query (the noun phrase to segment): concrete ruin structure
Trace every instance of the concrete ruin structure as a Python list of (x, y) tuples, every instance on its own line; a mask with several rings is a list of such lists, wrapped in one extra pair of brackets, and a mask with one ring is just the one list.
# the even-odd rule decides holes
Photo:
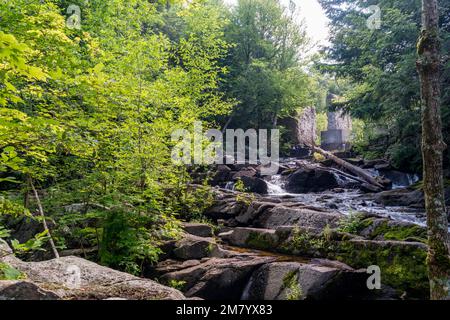
[(315, 107), (307, 107), (298, 112), (295, 116), (285, 118), (281, 119), (279, 123), (285, 127), (289, 132), (290, 136), (292, 137), (292, 141), (295, 146), (294, 150), (292, 150), (291, 156), (301, 157), (310, 155), (310, 146), (314, 145), (317, 139), (316, 116), (316, 111)]
[[(285, 127), (288, 131), (294, 146), (291, 156), (300, 157), (305, 157), (310, 155), (311, 146), (316, 145), (318, 139), (316, 107), (307, 107), (298, 112), (293, 116), (283, 118), (279, 120), (279, 124)], [(321, 148), (327, 151), (348, 151), (351, 146), (350, 142), (352, 133), (352, 120), (350, 116), (342, 111), (338, 110), (336, 111), (328, 111), (327, 116), (328, 125), (326, 131), (321, 131)], [(337, 96), (330, 94), (327, 99), (327, 105), (329, 109), (333, 101)]]
[[(327, 114), (328, 122), (328, 126), (327, 130), (321, 132), (321, 148), (327, 151), (348, 151), (352, 145), (350, 145), (352, 130), (352, 120), (350, 116), (346, 113), (340, 110), (335, 111), (329, 111)], [(337, 96), (330, 94), (328, 97), (327, 105), (330, 106), (333, 100), (337, 98)]]

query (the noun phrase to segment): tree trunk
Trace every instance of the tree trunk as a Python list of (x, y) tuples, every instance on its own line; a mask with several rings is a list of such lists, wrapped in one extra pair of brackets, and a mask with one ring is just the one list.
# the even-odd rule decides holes
[(356, 175), (360, 177), (368, 183), (378, 188), (383, 189), (384, 189), (384, 186), (379, 183), (376, 179), (365, 170), (356, 166), (353, 165), (337, 157), (331, 153), (324, 150), (318, 147), (314, 146), (312, 146), (313, 151), (319, 153), (328, 159), (329, 159)]
[(222, 134), (224, 134), (228, 128), (228, 127), (233, 119), (234, 117), (234, 110), (229, 117), (227, 121), (222, 130)]
[(430, 284), (430, 299), (435, 300), (449, 299), (449, 288), (450, 264), (448, 236), (448, 224), (444, 196), (443, 169), (443, 152), (447, 146), (443, 141), (440, 105), (440, 49), (438, 0), (422, 0), (422, 30), (417, 47), (418, 53), (417, 68), (420, 76), (421, 88), (422, 120), (422, 147), (424, 182), (424, 189), (426, 205), (428, 232), (428, 256), (427, 260)]
[(60, 257), (54, 242), (47, 224), (46, 219), (43, 208), (41, 203), (40, 198), (34, 185), (31, 177), (29, 177), (28, 180), (30, 186), (36, 199), (36, 200), (38, 207), (38, 211), (42, 218), (42, 221), (44, 229), (47, 233), (49, 237), (49, 242), (54, 255), (57, 259)]

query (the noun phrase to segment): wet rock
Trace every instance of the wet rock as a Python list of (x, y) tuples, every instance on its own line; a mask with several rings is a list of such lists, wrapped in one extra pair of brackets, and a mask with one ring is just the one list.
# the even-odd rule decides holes
[(390, 190), (378, 193), (373, 195), (372, 199), (376, 202), (381, 204), (385, 206), (415, 206), (424, 207), (424, 197), (422, 192), (418, 190), (412, 190), (407, 188), (405, 189), (398, 189)]
[(375, 159), (373, 160), (364, 160), (364, 165), (363, 163), (362, 168), (367, 169), (371, 168), (375, 168), (375, 166), (378, 166), (389, 165), (389, 162), (383, 159)]
[(218, 165), (214, 176), (210, 183), (211, 183), (212, 186), (222, 185), (231, 180), (231, 171), (232, 171), (229, 166), (225, 165)]
[(350, 269), (341, 269), (309, 264), (302, 264), (294, 262), (276, 262), (261, 266), (252, 276), (244, 292), (243, 299), (246, 300), (318, 300), (356, 298), (367, 291), (366, 281), (367, 277), (364, 271), (357, 271)]
[(302, 168), (287, 177), (287, 182), (285, 187), (288, 192), (295, 193), (299, 193), (320, 192), (333, 189), (341, 186), (335, 174), (327, 170), (319, 168), (310, 169), (308, 168)]
[[(401, 189), (395, 189), (382, 192), (376, 194), (370, 197), (369, 199), (386, 206), (408, 206), (416, 208), (425, 208), (425, 202), (423, 192), (420, 190), (416, 190), (409, 188), (403, 188)], [(447, 206), (450, 206), (450, 188), (445, 188), (445, 201)]]
[(371, 184), (366, 183), (362, 183), (360, 186), (360, 190), (366, 193), (374, 193), (381, 192), (382, 190), (382, 189), (378, 187)]
[(339, 208), (336, 203), (328, 203), (327, 206), (328, 208), (337, 210)]
[(274, 261), (273, 257), (243, 256), (226, 259), (213, 258), (197, 266), (164, 275), (161, 280), (168, 282), (171, 280), (184, 281), (183, 290), (187, 297), (198, 297), (206, 299), (219, 300), (237, 300), (241, 298), (245, 286), (253, 271), (263, 264)]
[(243, 176), (242, 175), (241, 179), (247, 191), (259, 194), (267, 194), (268, 192), (268, 187), (267, 183), (263, 179), (255, 177)]
[(374, 169), (379, 170), (388, 170), (392, 169), (392, 167), (390, 163), (384, 162), (380, 162), (382, 163), (378, 163), (374, 165)]
[(394, 185), (398, 186), (402, 186), (406, 187), (416, 182), (417, 182), (418, 178), (411, 174), (406, 173), (395, 170), (391, 170), (387, 169), (379, 169), (379, 174), (390, 180)]
[(207, 224), (199, 223), (183, 223), (182, 227), (184, 231), (192, 235), (200, 237), (212, 237), (213, 235), (213, 230), (211, 226)]
[(264, 212), (273, 208), (276, 204), (270, 202), (254, 201), (248, 206), (248, 207), (245, 213), (241, 214), (236, 217), (236, 221), (244, 225), (248, 225), (250, 224)]
[(257, 176), (257, 171), (256, 169), (251, 167), (247, 167), (237, 172), (232, 175), (232, 180), (236, 180), (235, 181), (244, 177), (248, 177), (251, 178)]

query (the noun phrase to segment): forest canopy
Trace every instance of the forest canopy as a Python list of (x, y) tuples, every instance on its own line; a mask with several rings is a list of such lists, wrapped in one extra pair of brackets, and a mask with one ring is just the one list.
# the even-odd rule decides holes
[[(155, 261), (160, 251), (156, 245), (163, 237), (176, 235), (179, 218), (191, 218), (199, 214), (209, 199), (187, 188), (190, 179), (185, 167), (174, 164), (170, 157), (172, 142), (169, 135), (176, 128), (188, 128), (197, 120), (203, 121), (205, 127), (223, 124), (232, 115), (232, 125), (263, 126), (275, 124), (278, 116), (307, 105), (312, 99), (307, 87), (314, 82), (302, 68), (301, 53), (308, 41), (303, 26), (294, 22), (295, 9), (288, 10), (275, 1), (265, 0), (252, 1), (242, 0), (233, 10), (216, 1), (195, 1), (188, 3), (173, 1), (155, 2), (144, 0), (73, 1), (55, 0), (1, 0), (0, 5), (0, 117), (0, 150), (1, 214), (11, 215), (10, 207), (18, 214), (37, 210), (40, 202), (54, 225), (52, 236), (58, 250), (76, 242), (86, 247), (99, 246), (99, 260), (104, 264), (137, 273), (143, 260)], [(71, 214), (70, 204), (90, 203), (89, 214)], [(85, 223), (90, 218), (98, 222), (94, 228)], [(2, 237), (10, 234), (6, 227), (2, 227)], [(31, 196), (36, 188), (42, 199)], [(49, 234), (40, 236), (45, 240)]]

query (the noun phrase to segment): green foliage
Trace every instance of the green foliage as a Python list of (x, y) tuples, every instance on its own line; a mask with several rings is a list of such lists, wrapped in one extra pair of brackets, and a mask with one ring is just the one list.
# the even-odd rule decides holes
[[(52, 235), (60, 248), (86, 248), (99, 247), (99, 259), (102, 263), (137, 274), (144, 262), (155, 262), (160, 252), (158, 245), (161, 240), (177, 236), (179, 227), (178, 218), (199, 218), (204, 208), (210, 205), (211, 197), (205, 189), (188, 189), (190, 179), (185, 168), (173, 163), (171, 157), (173, 129), (190, 127), (195, 121), (203, 121), (206, 128), (214, 117), (228, 113), (233, 105), (218, 91), (220, 79), (227, 71), (221, 63), (230, 47), (223, 34), (228, 20), (222, 18), (224, 10), (217, 4), (204, 1), (159, 3), (142, 0), (129, 1), (121, 0), (66, 1), (62, 0), (0, 0), (1, 17), (0, 22), (0, 182), (2, 190), (10, 190), (13, 195), (23, 192), (21, 200), (34, 210), (35, 201), (28, 201), (29, 187), (27, 179), (31, 179), (39, 189), (46, 214), (55, 222)], [(64, 14), (71, 3), (80, 6), (82, 17), (80, 30), (67, 28)], [(22, 252), (41, 248), (46, 236), (41, 234), (22, 244), (14, 242), (15, 251)], [(0, 213), (17, 214), (27, 211), (1, 196)], [(82, 210), (68, 211), (64, 208), (73, 204), (81, 204)], [(8, 237), (8, 231), (1, 227), (1, 236)]]
[[(354, 117), (364, 120), (366, 124), (371, 125), (375, 132), (365, 132), (365, 137), (358, 137), (357, 150), (366, 156), (375, 157), (385, 156), (392, 160), (394, 166), (406, 171), (421, 172), (421, 160), (420, 95), (419, 80), (416, 68), (416, 43), (420, 33), (421, 17), (421, 3), (417, 0), (397, 2), (389, 0), (372, 1), (354, 0), (319, 0), (331, 22), (331, 44), (327, 50), (327, 62), (317, 64), (323, 72), (334, 76), (345, 84), (340, 86), (340, 92), (333, 92), (343, 97), (336, 105), (349, 111)], [(449, 52), (450, 25), (448, 21), (450, 14), (450, 1), (444, 0), (439, 2), (441, 33), (443, 44), (442, 53)], [(445, 141), (449, 144), (450, 116), (450, 94), (445, 89), (441, 100)], [(373, 31), (366, 26), (370, 14), (366, 9), (371, 5), (377, 5), (382, 9), (381, 28)], [(450, 64), (445, 64), (442, 69), (443, 89), (450, 85)], [(449, 166), (450, 154), (447, 150), (445, 164)]]
[(10, 231), (5, 228), (2, 226), (0, 226), (0, 239), (3, 238), (8, 238), (10, 235)]
[(5, 263), (0, 263), (0, 280), (19, 280), (26, 279), (26, 275), (25, 275), (13, 267)]
[(22, 217), (24, 216), (31, 217), (29, 210), (16, 202), (10, 200), (0, 195), (0, 216), (4, 215), (8, 215), (12, 217)]
[[(227, 27), (225, 34), (227, 41), (234, 44), (229, 53), (226, 62), (230, 69), (221, 87), (228, 97), (237, 101), (237, 105), (234, 109), (231, 118), (230, 126), (237, 128), (270, 128), (275, 126), (278, 117), (292, 113), (299, 108), (307, 106), (314, 98), (309, 89), (312, 84), (312, 79), (302, 69), (300, 58), (301, 54), (305, 52), (308, 44), (304, 26), (298, 22), (295, 10), (287, 10), (279, 1), (265, 0), (239, 0), (237, 4), (231, 11), (229, 15), (230, 23)], [(228, 121), (228, 117), (222, 121)]]
[(168, 286), (178, 290), (183, 290), (184, 287), (186, 283), (186, 281), (172, 279), (168, 282)]
[(41, 251), (45, 250), (42, 247), (48, 239), (48, 231), (43, 231), (42, 233), (36, 234), (33, 238), (28, 240), (24, 243), (19, 243), (19, 241), (15, 239), (12, 240), (11, 243), (13, 249), (15, 253), (19, 254), (23, 254), (32, 251)]
[(367, 226), (366, 225), (364, 221), (364, 214), (358, 213), (353, 213), (353, 212), (343, 218), (339, 221), (339, 226), (338, 230), (341, 232), (344, 232), (352, 234), (357, 234), (363, 229)]
[(334, 233), (333, 229), (331, 228), (329, 224), (327, 224), (324, 228), (322, 232), (322, 236), (324, 237), (326, 241), (331, 241)]
[(303, 294), (299, 283), (298, 282), (298, 275), (296, 271), (291, 271), (293, 272), (289, 272), (284, 276), (283, 281), (283, 288), (287, 289), (286, 296), (286, 300), (299, 300), (302, 298)]
[(292, 231), (289, 242), (286, 247), (287, 251), (293, 251), (297, 253), (310, 254), (317, 250), (321, 251), (325, 249), (327, 250), (330, 249), (327, 240), (323, 235), (318, 237), (311, 234), (307, 231), (300, 230), (300, 228), (296, 227)]
[(235, 183), (234, 186), (234, 190), (238, 191), (239, 192), (246, 192), (247, 190), (247, 188), (245, 186), (243, 180), (239, 178)]

